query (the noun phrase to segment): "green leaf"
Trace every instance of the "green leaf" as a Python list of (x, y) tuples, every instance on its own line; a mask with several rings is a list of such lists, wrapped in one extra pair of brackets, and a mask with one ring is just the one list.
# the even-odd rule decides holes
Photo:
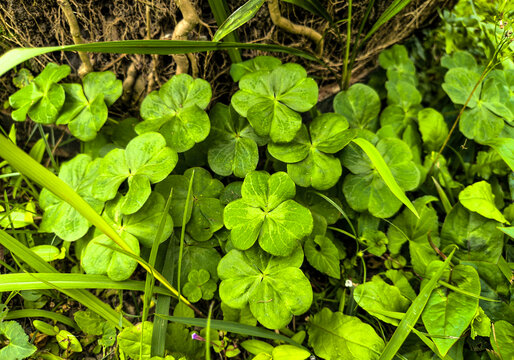
[(316, 104), (318, 95), (318, 87), (314, 80), (308, 77), (304, 68), (296, 64), (286, 64), (277, 67), (272, 72), (262, 71), (246, 74), (239, 82), (240, 90), (234, 94), (231, 100), (232, 105), (240, 115), (247, 118), (257, 134), (261, 136), (269, 135), (274, 142), (287, 142), (292, 141), (302, 124), (300, 113), (309, 110)]
[[(40, 226), (40, 231), (47, 232), (52, 232), (61, 238), (68, 241), (73, 241), (77, 240), (85, 235), (90, 227), (90, 223), (76, 210), (66, 202), (58, 198), (45, 188), (41, 191), (39, 202), (40, 207), (44, 210), (42, 222)], [(67, 184), (74, 190), (98, 213), (102, 210), (104, 202), (95, 198), (96, 195), (92, 189), (92, 184), (99, 175), (99, 160), (92, 161), (90, 156), (84, 154), (80, 154), (66, 163), (62, 164), (59, 174), (59, 178)]]
[(206, 248), (198, 246), (185, 246), (182, 261), (181, 283), (184, 284), (188, 281), (187, 276), (192, 270), (198, 270), (203, 269), (209, 272), (211, 280), (218, 280), (217, 267), (221, 257), (215, 248)]
[(60, 330), (58, 334), (56, 336), (56, 340), (61, 348), (68, 351), (75, 352), (82, 352), (82, 347), (79, 341), (74, 335), (69, 332), (65, 330)]
[[(380, 52), (379, 57), (379, 62), (381, 67), (387, 70), (387, 78), (390, 80), (396, 80), (395, 77), (405, 80), (410, 79), (415, 79), (415, 75), (416, 71), (414, 64), (412, 60), (410, 60), (409, 55), (405, 46), (396, 44), (389, 49)], [(413, 85), (417, 85), (414, 82)]]
[(489, 337), (491, 333), (491, 321), (482, 308), (479, 306), (472, 321), (470, 325), (470, 335), (473, 340), (478, 336)]
[(304, 360), (310, 357), (310, 352), (292, 345), (279, 345), (272, 350), (272, 356), (273, 360)]
[(19, 360), (24, 359), (32, 355), (37, 350), (36, 346), (31, 344), (28, 337), (21, 326), (16, 321), (5, 321), (0, 323), (0, 335), (8, 340), (8, 344), (0, 349), (0, 359)]
[(470, 110), (468, 108), (462, 115), (459, 124), (459, 129), (467, 138), (472, 139), (481, 144), (486, 144), (490, 141), (494, 141), (500, 134), (504, 126), (504, 121), (481, 104)]
[(89, 335), (101, 335), (103, 332), (103, 327), (105, 322), (95, 313), (88, 309), (89, 310), (83, 311), (79, 311), (75, 312), (73, 316), (75, 321), (80, 328), (83, 332)]
[(329, 22), (329, 23), (333, 23), (334, 21), (330, 15), (324, 7), (316, 0), (283, 0), (284, 2), (288, 2), (303, 8), (308, 11), (323, 18)]
[(244, 252), (237, 250), (232, 250), (222, 258), (218, 266), (218, 273), (221, 280), (219, 291), (222, 301), (231, 307), (238, 309), (244, 308), (248, 303), (252, 313), (261, 324), (270, 329), (279, 329), (287, 325), (291, 320), (293, 315), (300, 315), (308, 310), (312, 302), (312, 289), (309, 281), (299, 268), (303, 260), (303, 254), (301, 247), (297, 247), (289, 257), (274, 257), (254, 248)]
[(251, 73), (262, 70), (267, 71), (271, 71), (276, 68), (282, 64), (281, 60), (271, 56), (258, 56), (248, 60), (237, 63), (232, 63), (230, 70), (230, 74), (233, 80), (237, 83), (245, 74)]
[(514, 173), (514, 139), (510, 138), (496, 138), (487, 142), (487, 144), (494, 148), (494, 149), (502, 158)]
[(51, 245), (39, 245), (31, 248), (32, 252), (33, 251), (44, 260), (48, 262), (50, 262), (56, 260), (61, 260), (65, 258), (66, 253), (66, 249), (62, 246), (60, 250), (56, 247)]
[(499, 321), (494, 323), (494, 330), (491, 334), (490, 339), (491, 344), (495, 352), (500, 355), (503, 360), (510, 359), (514, 358), (514, 350), (512, 346), (512, 339), (514, 336), (514, 326), (508, 322), (504, 320)]
[(369, 86), (357, 83), (351, 86), (348, 90), (339, 92), (335, 97), (333, 105), (335, 112), (344, 116), (352, 128), (359, 128), (373, 130), (376, 128), (377, 121), (381, 106), (379, 97), (375, 90)]
[(83, 141), (89, 141), (94, 139), (97, 133), (107, 120), (108, 114), (107, 106), (111, 105), (121, 96), (122, 90), (122, 85), (121, 80), (117, 80), (115, 75), (111, 72), (94, 72), (86, 75), (83, 80), (83, 88), (78, 84), (63, 84), (66, 95), (66, 101), (57, 121), (57, 124), (68, 124), (70, 131), (74, 136)]
[(273, 350), (273, 346), (270, 344), (266, 342), (258, 340), (252, 340), (246, 340), (241, 343), (241, 345), (245, 350), (254, 355), (257, 355), (264, 352), (265, 353), (270, 354)]
[[(444, 287), (440, 287), (433, 291), (422, 314), (422, 320), (428, 332), (432, 335), (437, 335), (433, 339), (440, 353), (444, 356), (468, 327), (473, 319), (478, 308), (478, 298), (471, 297), (458, 292), (450, 291)], [(441, 279), (452, 284), (462, 290), (476, 295), (480, 295), (480, 283), (478, 274), (473, 267), (464, 265), (457, 265), (450, 271), (446, 271)], [(442, 266), (443, 262), (432, 262), (426, 271), (433, 274)]]
[(146, 322), (138, 324), (132, 327), (127, 328), (120, 332), (117, 337), (119, 348), (132, 359), (149, 359), (151, 355), (151, 342), (153, 330), (153, 324), (147, 321)]
[(304, 244), (304, 249), (307, 260), (315, 269), (336, 279), (340, 279), (341, 275), (338, 249), (329, 238), (321, 235), (317, 235), (314, 237), (309, 237)]
[(418, 118), (419, 130), (422, 136), (424, 146), (429, 151), (437, 151), (443, 143), (448, 134), (448, 127), (441, 113), (431, 108), (425, 108), (418, 113)]
[(210, 129), (210, 123), (208, 115), (204, 110), (209, 103), (212, 96), (212, 91), (209, 83), (202, 79), (193, 79), (189, 74), (180, 74), (174, 76), (157, 91), (152, 92), (142, 101), (140, 112), (144, 121), (136, 126), (135, 130), (139, 135), (151, 131), (159, 131), (165, 138), (169, 146), (178, 152), (183, 152), (189, 150), (197, 143), (202, 141), (208, 136)]
[(483, 261), (496, 263), (501, 255), (503, 247), (503, 233), (496, 228), (501, 224), (493, 220), (488, 219), (474, 212), (467, 211), (462, 205), (457, 204), (447, 216), (444, 222), (441, 233), (441, 248), (443, 249), (450, 245), (458, 245), (458, 250), (455, 256), (462, 260), (473, 261)]
[(351, 360), (378, 359), (380, 353), (384, 347), (384, 343), (371, 326), (363, 322), (356, 317), (344, 315), (340, 312), (333, 312), (327, 308), (323, 308), (320, 312), (311, 317), (308, 331), (309, 337), (308, 344), (313, 348), (316, 355), (324, 359), (331, 360)]
[(45, 68), (32, 82), (9, 97), (9, 103), (15, 110), (12, 114), (13, 119), (17, 121), (25, 121), (27, 114), (35, 123), (49, 124), (54, 123), (57, 118), (58, 114), (64, 103), (65, 99), (65, 94), (62, 86), (57, 84), (60, 80), (69, 75), (71, 68), (67, 65), (57, 65), (53, 63), (49, 63)]
[(397, 326), (399, 323), (398, 317), (392, 317), (396, 315), (403, 315), (409, 307), (411, 301), (402, 295), (400, 290), (397, 286), (392, 286), (383, 281), (379, 276), (374, 276), (372, 280), (359, 285), (354, 289), (353, 296), (358, 305), (372, 315), (383, 321)]
[(366, 251), (376, 256), (382, 256), (387, 250), (386, 246), (389, 241), (386, 235), (382, 231), (367, 229), (365, 229), (362, 234), (357, 240), (366, 246), (365, 251)]
[(494, 200), (495, 196), (493, 195), (491, 185), (485, 181), (480, 181), (467, 187), (459, 193), (459, 201), (465, 208), (473, 212), (475, 212), (487, 218), (495, 220), (502, 223), (506, 223), (507, 221), (501, 212), (496, 206)]
[(465, 51), (456, 51), (450, 55), (444, 55), (441, 59), (441, 66), (442, 66), (448, 69), (457, 68), (477, 69), (477, 63), (474, 57), (469, 53)]
[(257, 135), (247, 121), (234, 111), (232, 107), (217, 103), (210, 112), (211, 124), (211, 132), (210, 137), (213, 143), (208, 152), (208, 162), (210, 167), (217, 175), (228, 176), (233, 173), (235, 176), (243, 178), (247, 173), (256, 169), (259, 158), (258, 145), (263, 145), (268, 141)]
[(388, 100), (388, 104), (396, 105), (400, 106), (405, 111), (412, 107), (420, 104), (422, 99), (421, 93), (417, 89), (415, 85), (408, 81), (402, 80), (397, 81), (387, 81), (386, 84)]
[(166, 146), (166, 142), (163, 136), (158, 133), (150, 132), (136, 137), (131, 140), (125, 150), (119, 149), (112, 150), (101, 160), (100, 173), (93, 184), (93, 191), (96, 198), (106, 201), (114, 198), (120, 185), (128, 178), (128, 189), (121, 206), (123, 214), (131, 214), (137, 212), (144, 204), (152, 192), (150, 184), (162, 181), (174, 168), (179, 158), (175, 151)]
[[(119, 252), (115, 251), (103, 245), (119, 248), (112, 240), (105, 235), (99, 235), (91, 240), (83, 251), (81, 261), (81, 263), (86, 273), (91, 274), (108, 275), (112, 280), (119, 281), (128, 279), (132, 274), (136, 268), (138, 263), (135, 259)], [(121, 237), (130, 248), (134, 254), (139, 255), (140, 254), (138, 239), (126, 232), (121, 232)]]
[[(448, 94), (453, 103), (457, 104), (464, 105), (480, 78), (480, 74), (475, 69), (471, 69), (459, 67), (450, 69), (445, 75), (445, 81), (442, 85), (443, 90)], [(475, 108), (479, 99), (481, 85), (480, 83), (472, 96), (467, 106), (471, 108)]]
[(214, 35), (213, 39), (214, 43), (219, 41), (232, 32), (252, 19), (264, 3), (264, 0), (250, 0), (240, 7), (229, 16), (218, 29)]
[(343, 193), (350, 206), (357, 211), (369, 210), (372, 215), (383, 218), (391, 216), (399, 210), (402, 202), (418, 217), (415, 207), (406, 196), (403, 190), (413, 190), (419, 185), (420, 173), (416, 166), (412, 161), (412, 155), (407, 145), (399, 139), (389, 138), (380, 140), (376, 148), (365, 139), (359, 138), (353, 140), (364, 152), (354, 145), (347, 146), (342, 154), (341, 163), (353, 173), (346, 176), (343, 185)]
[(286, 173), (278, 172), (270, 176), (267, 172), (254, 172), (249, 173), (244, 180), (242, 188), (242, 198), (229, 203), (224, 209), (224, 222), (227, 229), (231, 230), (231, 239), (234, 246), (241, 250), (249, 249), (258, 239), (260, 247), (270, 253), (277, 256), (285, 256), (291, 253), (297, 246), (300, 239), (311, 233), (313, 224), (312, 216), (310, 211), (291, 199), (295, 196), (295, 184)]

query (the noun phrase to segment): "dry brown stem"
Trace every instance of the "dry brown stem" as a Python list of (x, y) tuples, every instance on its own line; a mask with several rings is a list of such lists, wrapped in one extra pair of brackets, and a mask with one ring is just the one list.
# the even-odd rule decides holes
[[(177, 6), (181, 12), (183, 17), (176, 25), (172, 36), (172, 40), (186, 40), (189, 33), (200, 23), (200, 19), (197, 12), (189, 0), (174, 0)], [(187, 55), (182, 54), (175, 54), (173, 57), (177, 65), (176, 74), (187, 73), (189, 69), (189, 64)], [(190, 61), (195, 61), (194, 58), (190, 58)], [(195, 66), (196, 68), (196, 64), (192, 64), (194, 69)]]
[[(70, 33), (72, 37), (75, 44), (80, 44), (85, 43), (80, 33), (80, 28), (76, 17), (74, 13), (68, 0), (58, 0), (58, 3), (62, 10), (65, 16), (70, 27)], [(85, 75), (93, 70), (89, 56), (86, 52), (78, 52), (80, 58), (82, 62), (82, 66), (79, 68), (78, 72), (81, 77)]]
[(316, 44), (316, 51), (318, 54), (322, 54), (323, 42), (323, 38), (321, 34), (312, 28), (303, 25), (299, 25), (292, 22), (288, 19), (282, 16), (280, 11), (279, 0), (268, 0), (268, 7), (271, 19), (274, 24), (278, 27), (287, 32), (307, 37), (311, 40)]

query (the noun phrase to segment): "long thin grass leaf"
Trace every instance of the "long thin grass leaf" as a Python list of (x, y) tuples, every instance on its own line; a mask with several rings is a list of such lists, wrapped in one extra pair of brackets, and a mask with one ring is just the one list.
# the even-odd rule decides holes
[(421, 315), (433, 290), (438, 286), (438, 282), (444, 272), (449, 266), (454, 253), (455, 253), (455, 248), (446, 259), (443, 264), (429, 281), (423, 288), (414, 300), (401, 321), (393, 335), (387, 344), (379, 359), (380, 360), (392, 360), (402, 345)]
[(213, 41), (218, 42), (226, 36), (231, 33), (238, 28), (246, 23), (253, 18), (262, 6), (264, 4), (264, 0), (249, 0), (244, 4), (233, 12), (223, 23), (216, 32), (213, 38)]
[(431, 349), (440, 359), (445, 360), (454, 360), (448, 355), (447, 355), (443, 357), (440, 353), (435, 344), (432, 340), (423, 333), (419, 331), (414, 328), (411, 328), (412, 332), (413, 332)]
[(7, 52), (0, 57), (0, 76), (1, 76), (18, 65), (34, 57), (56, 51), (83, 51), (97, 53), (144, 54), (154, 54), (161, 55), (180, 54), (209, 51), (235, 49), (250, 49), (273, 52), (280, 52), (302, 57), (312, 61), (320, 61), (313, 55), (301, 50), (290, 47), (277, 45), (259, 44), (252, 44), (233, 42), (188, 41), (176, 40), (127, 40), (123, 41), (98, 42), (92, 43), (47, 47), (35, 48), (16, 48)]
[[(70, 289), (62, 292), (66, 295), (76, 300), (96, 313), (115, 326), (120, 329), (125, 326), (132, 326), (132, 324), (108, 305), (86, 290), (76, 290)], [(9, 250), (13, 254), (19, 258), (23, 259), (27, 264), (35, 270), (41, 273), (53, 273), (60, 276), (67, 275), (60, 273), (47, 263), (40, 257), (24, 245), (19, 242), (4, 231), (0, 229), (0, 244)], [(11, 276), (16, 274), (7, 274)], [(77, 276), (77, 274), (72, 275)]]
[(179, 249), (178, 267), (177, 272), (178, 272), (177, 277), (177, 286), (180, 296), (181, 286), (181, 278), (182, 262), (183, 252), (185, 240), (185, 230), (187, 221), (187, 215), (189, 211), (189, 207), (192, 206), (192, 190), (194, 179), (195, 173), (194, 169), (191, 174), (191, 177), (189, 181), (188, 190), (183, 215), (183, 220), (181, 228), (180, 244)]
[(61, 314), (49, 311), (38, 309), (23, 309), (21, 310), (13, 310), (8, 312), (4, 319), (5, 320), (12, 320), (24, 318), (35, 318), (37, 317), (50, 319), (68, 326), (73, 328), (79, 330), (76, 323), (73, 320), (66, 316)]
[(499, 300), (493, 299), (477, 295), (467, 291), (463, 290), (444, 281), (440, 280), (439, 284), (455, 292), (474, 298), (486, 301), (493, 302), (502, 302)]
[[(226, 2), (223, 0), (208, 0), (208, 2), (215, 19), (218, 26), (221, 26), (228, 16), (228, 8)], [(242, 58), (240, 53), (238, 49), (229, 49), (227, 51), (232, 62), (235, 63), (242, 62)], [(236, 32), (232, 32), (226, 35), (225, 40), (231, 42), (238, 42), (239, 40)]]
[(444, 209), (447, 215), (451, 210), (452, 206), (444, 190), (435, 178), (432, 175), (431, 179), (432, 178), (440, 199)]
[[(237, 334), (252, 336), (269, 339), (280, 341), (305, 349), (304, 347), (293, 340), (283, 335), (278, 334), (274, 332), (257, 327), (230, 321), (218, 320), (211, 320), (210, 323), (211, 323), (210, 327), (213, 329), (220, 330)], [(172, 322), (179, 323), (190, 326), (207, 327), (207, 319), (170, 316), (160, 315), (162, 314), (156, 314), (156, 316), (162, 317)]]
[(318, 0), (282, 0), (282, 1), (290, 3), (300, 7), (306, 10), (327, 20), (331, 24), (335, 23), (333, 19), (327, 11), (320, 3)]
[(364, 41), (370, 37), (382, 26), (400, 12), (403, 8), (409, 4), (413, 0), (394, 0), (389, 6), (382, 14), (372, 27), (363, 40)]
[(351, 140), (356, 144), (365, 152), (371, 161), (381, 177), (384, 181), (388, 187), (391, 192), (404, 204), (412, 211), (417, 218), (420, 217), (411, 201), (408, 199), (403, 190), (397, 183), (392, 174), (391, 171), (384, 160), (381, 155), (378, 151), (373, 144), (362, 138), (358, 138)]
[(351, 221), (344, 210), (336, 203), (331, 199), (327, 196), (319, 192), (315, 191), (314, 192), (314, 193), (323, 198), (337, 210), (338, 210), (340, 214), (344, 217), (347, 222), (352, 230), (355, 240), (357, 237), (357, 233)]

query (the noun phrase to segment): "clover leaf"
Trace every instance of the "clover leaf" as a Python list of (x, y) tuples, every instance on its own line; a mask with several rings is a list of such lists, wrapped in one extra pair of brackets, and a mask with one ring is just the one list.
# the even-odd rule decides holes
[(115, 149), (111, 151), (101, 160), (100, 173), (93, 185), (94, 196), (98, 199), (106, 201), (114, 198), (121, 184), (128, 178), (128, 191), (124, 197), (121, 209), (123, 214), (131, 214), (137, 212), (144, 204), (150, 195), (151, 191), (151, 183), (156, 183), (165, 179), (175, 166), (179, 158), (175, 151), (166, 146), (166, 142), (163, 136), (158, 133), (150, 132), (136, 137), (130, 141), (125, 150), (121, 149)]
[(257, 57), (241, 62), (237, 63), (233, 63), (230, 68), (230, 74), (233, 80), (233, 81), (237, 82), (246, 74), (262, 70), (267, 71), (271, 71), (276, 68), (282, 64), (281, 60), (271, 56), (257, 56)]
[(359, 128), (372, 130), (376, 129), (377, 121), (381, 106), (379, 97), (375, 90), (369, 86), (362, 84), (353, 84), (348, 90), (339, 92), (335, 97), (333, 103), (334, 111), (344, 116), (352, 128)]
[(249, 172), (256, 169), (259, 158), (258, 145), (265, 145), (268, 140), (257, 135), (246, 119), (242, 117), (231, 107), (218, 103), (213, 108), (210, 113), (211, 123), (211, 132), (210, 137), (213, 141), (213, 145), (208, 149), (208, 161), (209, 165), (214, 172), (219, 175), (226, 176), (233, 174), (238, 177), (243, 177)]
[[(441, 279), (467, 294), (460, 292), (449, 290), (445, 287), (438, 287), (432, 293), (424, 309), (421, 317), (424, 325), (428, 333), (439, 336), (432, 338), (435, 344), (442, 356), (445, 356), (451, 347), (457, 342), (459, 338), (468, 327), (473, 319), (478, 308), (479, 297), (481, 290), (479, 275), (473, 267), (466, 265), (457, 265), (453, 269), (445, 271)], [(429, 266), (427, 270), (428, 273), (434, 274), (443, 263), (439, 261), (434, 261)], [(471, 294), (475, 296), (467, 295)]]
[(422, 136), (424, 146), (430, 151), (437, 151), (441, 145), (442, 145), (448, 134), (448, 127), (441, 113), (431, 108), (426, 108), (418, 112), (418, 118), (419, 130)]
[(121, 96), (122, 90), (122, 85), (121, 80), (117, 80), (113, 72), (93, 72), (86, 75), (83, 80), (83, 87), (79, 84), (63, 84), (62, 86), (66, 94), (66, 101), (56, 122), (58, 124), (68, 124), (70, 131), (74, 136), (83, 141), (89, 141), (95, 138), (97, 133), (107, 120), (108, 115), (108, 111), (107, 107), (111, 105)]
[(202, 141), (208, 136), (210, 129), (210, 123), (208, 115), (204, 110), (209, 103), (212, 95), (210, 84), (202, 79), (193, 79), (189, 74), (179, 74), (174, 76), (157, 91), (152, 92), (142, 101), (140, 112), (144, 121), (136, 126), (136, 133), (141, 134), (151, 131), (159, 131), (166, 139), (168, 145), (179, 153), (189, 150), (197, 143)]
[[(154, 191), (150, 196), (141, 209), (135, 213), (128, 215), (123, 215), (122, 210), (123, 198), (119, 193), (115, 199), (107, 203), (104, 211), (103, 216), (111, 226), (119, 232), (126, 232), (136, 237), (144, 247), (151, 248), (155, 240), (156, 234), (155, 230), (159, 225), (165, 206), (165, 199), (158, 193)], [(161, 238), (158, 243), (161, 243), (171, 236), (173, 230), (173, 222), (171, 216), (167, 214)]]
[(313, 348), (316, 355), (327, 360), (360, 360), (365, 359), (374, 360), (378, 359), (385, 345), (383, 340), (377, 335), (372, 326), (362, 322), (358, 317), (345, 315), (340, 312), (332, 312), (329, 308), (324, 308), (319, 312), (310, 318), (308, 331), (309, 337), (308, 344)]
[(15, 321), (5, 321), (0, 323), (0, 337), (5, 337), (7, 344), (3, 344), (0, 340), (2, 347), (0, 350), (0, 359), (19, 360), (24, 359), (32, 355), (37, 349), (34, 345), (30, 343), (28, 337), (21, 326)]
[[(167, 178), (156, 186), (156, 190), (162, 194), (169, 194), (170, 189), (174, 189), (170, 211), (175, 226), (181, 227), (183, 223), (184, 210), (186, 203), (190, 203), (186, 214), (186, 230), (191, 237), (197, 241), (206, 241), (210, 239), (214, 233), (223, 227), (223, 206), (219, 198), (224, 186), (219, 180), (213, 179), (210, 173), (203, 168), (195, 167), (185, 171), (183, 175), (172, 175)], [(192, 200), (187, 198), (190, 179), (193, 175), (192, 194)]]
[(370, 253), (376, 256), (382, 256), (387, 250), (386, 246), (388, 243), (388, 239), (386, 235), (382, 231), (376, 230), (366, 229), (358, 239), (360, 242), (366, 246), (365, 250)]
[[(83, 251), (81, 260), (81, 264), (86, 273), (91, 274), (106, 275), (113, 280), (118, 281), (122, 281), (128, 279), (136, 269), (138, 262), (133, 258), (111, 248), (121, 249), (118, 245), (113, 242), (110, 238), (102, 234), (92, 239)], [(130, 248), (135, 255), (140, 255), (139, 243), (136, 237), (127, 232), (123, 231), (119, 235), (122, 239)]]
[(339, 280), (341, 275), (340, 266), (339, 251), (330, 238), (322, 235), (317, 235), (314, 237), (312, 236), (307, 239), (304, 245), (305, 256), (310, 264), (319, 271)]
[(340, 161), (335, 156), (331, 155), (339, 151), (350, 142), (353, 136), (351, 132), (347, 131), (348, 127), (348, 123), (344, 117), (338, 114), (332, 113), (328, 113), (316, 117), (310, 125), (309, 130), (303, 125), (291, 143), (270, 143), (267, 148), (271, 155), (281, 161), (288, 163), (287, 168), (288, 174), (297, 185), (305, 187), (311, 186), (319, 190), (325, 190), (335, 185), (339, 179), (342, 173), (342, 169)]
[(295, 193), (295, 184), (285, 172), (277, 172), (270, 176), (266, 171), (252, 171), (246, 177), (242, 186), (242, 198), (229, 203), (224, 209), (224, 222), (227, 229), (231, 230), (231, 241), (236, 248), (242, 250), (249, 249), (258, 240), (262, 249), (276, 256), (285, 256), (291, 253), (297, 246), (300, 239), (312, 232), (313, 220), (310, 211), (293, 200)]
[(65, 101), (65, 93), (63, 87), (56, 83), (70, 74), (70, 67), (67, 65), (57, 65), (53, 63), (49, 63), (41, 73), (30, 83), (9, 97), (9, 104), (16, 110), (12, 112), (12, 118), (16, 121), (25, 121), (27, 114), (35, 123), (49, 124), (54, 123)]
[(299, 112), (306, 112), (316, 104), (318, 96), (318, 88), (316, 83), (312, 78), (308, 78), (304, 68), (296, 64), (285, 64), (277, 67), (271, 71), (259, 71), (248, 74), (242, 77), (239, 83), (240, 90), (231, 97), (231, 104), (240, 115), (247, 118), (257, 134), (261, 136), (269, 135), (274, 142), (289, 142), (294, 138), (301, 126), (302, 120)]
[[(65, 201), (60, 199), (45, 188), (40, 194), (39, 203), (40, 207), (44, 210), (42, 222), (40, 226), (40, 231), (45, 232), (52, 232), (61, 238), (68, 241), (74, 241), (79, 239), (85, 235), (90, 227), (90, 223), (74, 208)], [(90, 155), (80, 154), (71, 160), (62, 164), (59, 173), (59, 178), (67, 184), (85, 200), (96, 212), (100, 212), (103, 208), (104, 202), (96, 198), (92, 188), (92, 184), (99, 175), (100, 160), (92, 161)]]
[(198, 270), (194, 269), (188, 274), (188, 282), (184, 284), (183, 291), (184, 295), (193, 303), (197, 302), (201, 299), (205, 300), (209, 300), (213, 298), (215, 292), (217, 287), (216, 282), (211, 279), (209, 272), (203, 269)]
[(410, 60), (406, 47), (402, 45), (395, 45), (387, 50), (381, 52), (378, 59), (381, 67), (387, 70), (387, 78), (391, 81), (395, 82), (399, 80), (410, 81), (413, 85), (417, 85), (417, 81), (415, 78), (415, 66), (412, 60)]
[(359, 285), (354, 290), (353, 296), (357, 304), (370, 314), (385, 322), (398, 326), (400, 320), (390, 315), (399, 315), (405, 313), (409, 307), (411, 303), (401, 292), (399, 288), (388, 284), (379, 276), (373, 276), (372, 280)]
[[(350, 143), (343, 151), (341, 157), (342, 164), (352, 172), (344, 178), (343, 192), (347, 201), (351, 208), (357, 211), (368, 210), (373, 216), (384, 218), (394, 215), (400, 208), (402, 204), (389, 189), (377, 171), (373, 166), (368, 157), (357, 145)], [(376, 146), (399, 186), (406, 191), (413, 190), (418, 186), (420, 179), (420, 173), (412, 159), (412, 154), (408, 145), (400, 139), (392, 138), (380, 139)]]
[(153, 327), (153, 323), (146, 321), (143, 323), (139, 323), (134, 326), (124, 328), (118, 335), (117, 339), (120, 350), (121, 350), (132, 359), (150, 359), (151, 354)]
[(222, 301), (232, 308), (241, 309), (249, 304), (251, 312), (262, 325), (271, 329), (279, 329), (287, 325), (291, 320), (293, 315), (300, 315), (307, 311), (312, 303), (313, 295), (310, 282), (299, 268), (303, 260), (303, 252), (299, 246), (287, 257), (274, 257), (255, 247), (247, 251), (232, 250), (222, 258), (218, 266), (218, 274), (221, 280), (219, 288), (219, 293)]

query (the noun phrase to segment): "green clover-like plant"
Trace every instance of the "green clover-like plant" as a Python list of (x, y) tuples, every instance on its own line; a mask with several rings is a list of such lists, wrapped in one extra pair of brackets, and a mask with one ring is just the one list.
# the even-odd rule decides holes
[(141, 134), (151, 131), (159, 131), (166, 139), (169, 146), (178, 152), (183, 152), (189, 150), (197, 143), (202, 141), (208, 136), (210, 129), (210, 123), (208, 115), (204, 110), (210, 102), (212, 91), (209, 83), (202, 79), (193, 79), (190, 75), (180, 74), (174, 76), (157, 91), (152, 92), (142, 101), (140, 112), (144, 121), (136, 126), (136, 133)]
[[(350, 207), (357, 211), (368, 210), (373, 216), (384, 218), (394, 215), (400, 208), (402, 204), (389, 189), (367, 156), (359, 147), (352, 143), (345, 148), (341, 156), (341, 163), (352, 172), (344, 178), (343, 192)], [(379, 141), (376, 146), (399, 186), (405, 191), (413, 190), (418, 186), (420, 179), (420, 173), (412, 159), (412, 154), (408, 145), (400, 139), (392, 138), (386, 138)]]
[(304, 245), (305, 255), (309, 263), (317, 270), (339, 280), (341, 275), (340, 266), (340, 256), (338, 249), (331, 239), (323, 235), (317, 235), (315, 236), (310, 236), (306, 241)]
[(282, 64), (281, 60), (271, 56), (257, 56), (257, 57), (241, 62), (232, 64), (230, 70), (230, 74), (233, 80), (237, 82), (246, 74), (258, 71), (271, 71), (276, 68)]
[(254, 171), (247, 175), (242, 186), (242, 198), (229, 203), (224, 209), (224, 222), (227, 229), (231, 230), (231, 241), (236, 248), (242, 250), (250, 249), (257, 240), (262, 249), (276, 256), (287, 256), (298, 246), (298, 241), (311, 233), (313, 226), (313, 220), (310, 211), (293, 200), (296, 191), (294, 182), (285, 172), (277, 172), (270, 176), (266, 171)]
[(344, 117), (338, 114), (332, 113), (326, 113), (315, 118), (309, 127), (309, 132), (304, 125), (297, 134), (293, 141), (289, 143), (270, 143), (267, 148), (271, 155), (281, 161), (288, 163), (287, 167), (287, 171), (289, 175), (296, 184), (303, 187), (307, 187), (311, 186), (319, 190), (325, 190), (330, 188), (336, 184), (342, 173), (342, 168), (339, 159), (332, 155), (346, 146), (352, 139), (352, 133), (348, 130), (348, 123)]
[[(187, 203), (189, 203), (189, 207), (186, 213), (186, 230), (191, 237), (197, 241), (206, 241), (210, 239), (214, 233), (223, 227), (223, 206), (219, 198), (224, 187), (221, 181), (212, 178), (211, 174), (207, 170), (197, 167), (189, 169), (182, 175), (172, 175), (167, 178), (156, 186), (156, 190), (162, 194), (169, 194), (170, 189), (174, 189), (170, 211), (175, 227), (181, 227), (183, 223), (184, 209)], [(193, 175), (192, 194), (192, 199), (187, 198), (190, 179)]]
[(209, 165), (214, 172), (219, 175), (226, 176), (233, 174), (238, 177), (243, 177), (249, 172), (256, 169), (259, 159), (258, 146), (266, 145), (267, 139), (257, 135), (246, 119), (242, 117), (231, 107), (218, 103), (213, 108), (210, 114), (211, 124), (211, 131), (210, 138), (214, 142), (208, 151), (208, 161)]
[(163, 136), (155, 132), (150, 132), (138, 136), (131, 140), (125, 149), (115, 149), (109, 152), (101, 161), (100, 172), (92, 187), (95, 198), (105, 201), (113, 199), (116, 195), (119, 187), (124, 181), (128, 179), (128, 191), (124, 198), (121, 207), (122, 214), (131, 214), (137, 212), (144, 204), (150, 195), (151, 191), (151, 183), (156, 183), (165, 179), (174, 168), (178, 160), (177, 152), (166, 146), (166, 141)]
[(292, 141), (296, 134), (300, 130), (302, 122), (300, 112), (308, 111), (316, 104), (318, 96), (318, 88), (316, 83), (312, 78), (308, 78), (304, 68), (296, 64), (284, 64), (271, 71), (257, 71), (243, 76), (239, 83), (240, 90), (234, 94), (231, 100), (232, 105), (239, 114), (247, 118), (257, 134), (261, 136), (269, 135), (274, 142), (287, 142)]
[(255, 247), (247, 251), (232, 250), (222, 258), (218, 266), (218, 274), (221, 280), (219, 291), (221, 300), (231, 307), (237, 309), (243, 309), (248, 303), (252, 313), (259, 322), (264, 326), (271, 329), (279, 329), (287, 325), (291, 320), (293, 315), (299, 315), (308, 310), (312, 302), (313, 294), (310, 282), (299, 268), (303, 261), (303, 253), (299, 245), (288, 257), (274, 257)]
[(79, 139), (83, 141), (89, 141), (95, 138), (97, 133), (107, 120), (108, 115), (108, 111), (107, 107), (112, 105), (121, 95), (122, 91), (122, 85), (121, 80), (117, 80), (115, 75), (111, 72), (94, 72), (86, 75), (83, 80), (83, 87), (79, 84), (63, 84), (62, 86), (66, 94), (66, 100), (57, 120), (56, 124), (67, 124), (72, 134)]
[(30, 343), (27, 335), (20, 324), (14, 321), (4, 321), (0, 323), (0, 336), (2, 339), (2, 343), (4, 338), (6, 339), (6, 344), (3, 344), (0, 350), (0, 359), (19, 360), (30, 357), (37, 349), (34, 345)]
[[(57, 197), (45, 188), (41, 192), (39, 200), (39, 205), (44, 210), (42, 222), (40, 226), (40, 231), (45, 232), (52, 232), (61, 238), (68, 241), (74, 241), (79, 239), (86, 234), (90, 226), (88, 220), (82, 216), (79, 212), (65, 201)], [(92, 189), (92, 184), (99, 175), (100, 160), (92, 161), (90, 155), (80, 154), (71, 160), (62, 164), (59, 173), (59, 178), (69, 185), (75, 191), (97, 212), (101, 212), (104, 202), (96, 198)]]
[(65, 101), (65, 92), (62, 86), (56, 83), (70, 74), (70, 67), (67, 65), (57, 65), (53, 63), (49, 63), (41, 73), (30, 83), (9, 97), (9, 104), (16, 110), (12, 112), (12, 118), (16, 121), (25, 121), (27, 114), (35, 123), (49, 124), (54, 123)]
[(348, 90), (339, 92), (334, 99), (333, 106), (335, 112), (344, 116), (352, 128), (360, 128), (364, 129), (375, 130), (381, 106), (379, 96), (375, 90), (369, 86), (362, 84), (353, 84)]
[(183, 291), (184, 295), (193, 303), (197, 302), (201, 299), (206, 300), (212, 299), (217, 288), (215, 280), (212, 280), (209, 272), (203, 269), (198, 270), (194, 269), (188, 275), (188, 282), (184, 284)]

